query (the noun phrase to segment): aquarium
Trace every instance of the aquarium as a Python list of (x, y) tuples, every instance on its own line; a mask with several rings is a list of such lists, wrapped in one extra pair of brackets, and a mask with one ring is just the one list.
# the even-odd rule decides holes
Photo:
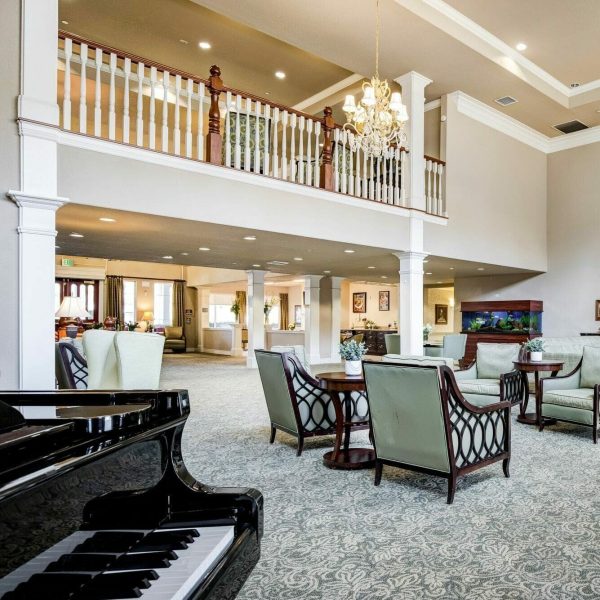
[(463, 333), (471, 332), (490, 333), (521, 333), (525, 334), (542, 332), (542, 311), (520, 310), (491, 310), (487, 311), (482, 310), (478, 311), (463, 311), (462, 316), (462, 329)]

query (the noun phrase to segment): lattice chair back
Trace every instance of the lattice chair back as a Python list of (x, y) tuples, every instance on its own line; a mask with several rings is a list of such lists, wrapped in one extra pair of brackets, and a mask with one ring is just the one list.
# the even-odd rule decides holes
[(87, 363), (85, 359), (71, 343), (57, 343), (55, 346), (55, 373), (59, 389), (87, 389), (88, 372)]
[(373, 439), (378, 459), (409, 464), (420, 468), (449, 473), (451, 469), (438, 369), (432, 366), (411, 366), (400, 364), (364, 362), (364, 369), (370, 412)]

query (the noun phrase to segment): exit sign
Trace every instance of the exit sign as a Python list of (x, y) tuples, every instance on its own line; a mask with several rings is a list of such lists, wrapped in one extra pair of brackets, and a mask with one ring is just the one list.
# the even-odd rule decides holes
[(61, 265), (64, 267), (73, 267), (74, 265), (74, 259), (72, 258), (62, 258)]

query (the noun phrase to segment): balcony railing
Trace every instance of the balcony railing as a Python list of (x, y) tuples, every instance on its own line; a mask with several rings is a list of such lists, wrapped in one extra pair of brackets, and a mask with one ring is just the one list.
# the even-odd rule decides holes
[[(330, 108), (326, 108), (322, 119), (224, 85), (219, 67), (213, 66), (207, 80), (61, 31), (59, 35), (58, 101), (60, 108), (61, 127), (65, 130), (196, 160), (396, 206), (407, 206), (403, 175), (409, 151), (395, 146), (384, 157), (373, 157), (351, 146), (351, 133), (334, 123)], [(440, 216), (447, 215), (443, 194), (444, 162), (426, 156), (425, 181), (428, 213)]]

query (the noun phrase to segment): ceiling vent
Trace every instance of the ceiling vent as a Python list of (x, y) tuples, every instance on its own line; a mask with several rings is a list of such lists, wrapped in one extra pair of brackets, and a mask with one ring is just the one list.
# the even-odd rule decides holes
[(284, 266), (289, 264), (289, 262), (285, 261), (274, 260), (272, 261), (268, 261), (266, 264), (274, 266)]
[(514, 97), (508, 96), (498, 98), (494, 101), (502, 106), (508, 106), (518, 102)]
[(571, 121), (560, 124), (553, 126), (557, 130), (565, 134), (571, 133), (583, 130), (589, 128), (588, 126), (581, 122), (576, 120)]

